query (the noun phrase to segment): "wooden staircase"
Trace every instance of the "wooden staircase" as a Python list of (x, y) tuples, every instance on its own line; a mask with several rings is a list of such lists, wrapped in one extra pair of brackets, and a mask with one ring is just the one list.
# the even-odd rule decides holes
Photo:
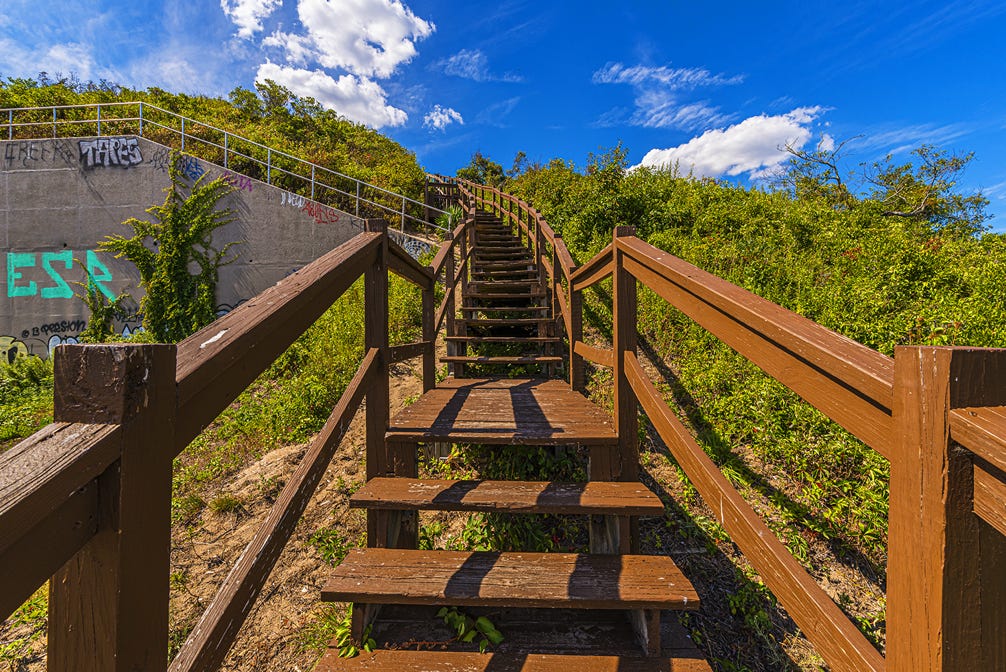
[[(350, 506), (368, 510), (368, 548), (352, 550), (333, 572), (322, 591), (322, 600), (354, 603), (354, 635), (360, 637), (369, 625), (379, 649), (351, 659), (340, 658), (334, 646), (323, 658), (316, 670), (492, 670), (549, 672), (555, 670), (609, 671), (706, 670), (710, 668), (672, 620), (661, 621), (661, 611), (698, 609), (698, 595), (669, 557), (639, 555), (636, 516), (663, 515), (663, 503), (637, 480), (617, 480), (619, 444), (611, 417), (561, 380), (546, 377), (561, 366), (552, 305), (530, 249), (499, 219), (480, 212), (475, 219), (470, 271), (462, 281), (460, 313), (446, 339), (452, 375), (392, 418), (386, 436), (387, 474), (373, 477), (351, 497)], [(561, 553), (418, 550), (418, 511), (438, 511), (589, 516), (590, 553)], [(417, 466), (419, 445), (433, 443), (489, 445), (502, 451), (514, 446), (545, 446), (582, 451), (588, 456), (588, 483), (420, 479)], [(423, 650), (422, 642), (438, 641), (436, 607), (460, 606), (474, 614), (488, 615), (507, 638), (490, 653), (480, 654), (474, 644), (452, 643), (451, 650)], [(537, 367), (539, 376), (526, 375)]]

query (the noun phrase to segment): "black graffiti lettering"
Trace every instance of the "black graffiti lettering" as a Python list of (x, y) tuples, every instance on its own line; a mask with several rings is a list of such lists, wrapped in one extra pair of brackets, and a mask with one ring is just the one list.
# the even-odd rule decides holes
[(79, 158), (84, 168), (89, 169), (100, 166), (129, 168), (143, 162), (137, 138), (115, 137), (113, 138), (97, 138), (93, 140), (79, 140)]

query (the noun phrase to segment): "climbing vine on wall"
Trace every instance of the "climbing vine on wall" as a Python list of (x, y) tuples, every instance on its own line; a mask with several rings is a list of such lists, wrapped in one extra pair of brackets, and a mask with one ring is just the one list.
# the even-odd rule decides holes
[(235, 259), (226, 257), (230, 248), (241, 241), (227, 242), (218, 249), (212, 245), (213, 231), (235, 220), (233, 210), (219, 208), (219, 201), (234, 190), (223, 178), (209, 180), (206, 173), (190, 186), (177, 166), (178, 154), (173, 152), (169, 166), (170, 186), (165, 189), (165, 203), (147, 209), (154, 221), (131, 218), (123, 222), (133, 230), (133, 236), (111, 235), (102, 241), (99, 249), (127, 259), (137, 267), (145, 294), (140, 303), (144, 328), (150, 338), (157, 342), (177, 342), (215, 320), (215, 293), (220, 268)]

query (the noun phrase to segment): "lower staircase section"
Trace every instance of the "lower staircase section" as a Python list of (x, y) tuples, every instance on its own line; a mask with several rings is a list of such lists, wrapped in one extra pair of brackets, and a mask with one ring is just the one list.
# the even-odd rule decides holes
[[(497, 219), (480, 214), (476, 219), (471, 276), (463, 286), (460, 314), (447, 338), (450, 376), (391, 419), (385, 438), (387, 472), (374, 474), (349, 500), (352, 507), (367, 509), (368, 548), (351, 550), (323, 587), (322, 600), (353, 603), (353, 634), (359, 639), (368, 631), (379, 650), (343, 659), (334, 644), (315, 670), (347, 670), (513, 672), (696, 672), (710, 670), (669, 612), (699, 609), (699, 596), (669, 556), (638, 554), (638, 516), (663, 515), (665, 505), (636, 478), (635, 457), (616, 436), (612, 417), (561, 380), (527, 375), (550, 375), (560, 364), (552, 308), (531, 252)], [(426, 511), (575, 516), (585, 519), (580, 552), (419, 550), (419, 513)], [(421, 445), (486, 446), (489, 457), (530, 446), (553, 451), (564, 459), (585, 460), (585, 482), (466, 480), (418, 477)], [(463, 609), (469, 618), (487, 617), (505, 638), (483, 654), (475, 642), (460, 640), (437, 617), (439, 609)], [(465, 371), (478, 373), (480, 377), (464, 378)]]

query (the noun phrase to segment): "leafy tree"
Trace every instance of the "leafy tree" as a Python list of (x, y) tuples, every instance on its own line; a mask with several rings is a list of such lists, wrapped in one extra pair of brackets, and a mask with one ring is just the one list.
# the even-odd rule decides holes
[(472, 156), (470, 163), (456, 172), (456, 176), (479, 184), (496, 187), (501, 186), (505, 181), (505, 175), (502, 166), (477, 150)]
[[(212, 243), (212, 235), (215, 230), (234, 220), (233, 211), (217, 209), (219, 200), (233, 191), (233, 187), (221, 178), (208, 181), (205, 173), (189, 189), (176, 165), (178, 155), (173, 153), (169, 166), (170, 186), (165, 189), (167, 195), (164, 203), (147, 210), (157, 221), (150, 221), (131, 218), (123, 223), (133, 229), (133, 236), (111, 235), (101, 242), (99, 249), (129, 260), (138, 268), (145, 294), (140, 303), (144, 328), (156, 342), (177, 342), (215, 320), (215, 291), (220, 267), (234, 260), (225, 258), (235, 242), (229, 242), (217, 250)], [(194, 274), (189, 270), (194, 267), (199, 270)]]

